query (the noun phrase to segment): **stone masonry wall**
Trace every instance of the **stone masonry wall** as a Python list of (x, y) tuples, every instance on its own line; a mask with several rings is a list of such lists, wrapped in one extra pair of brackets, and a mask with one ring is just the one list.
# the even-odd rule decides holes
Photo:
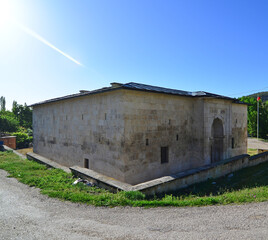
[[(211, 156), (212, 134), (212, 126), (214, 119), (218, 118), (222, 121), (224, 134), (223, 141), (224, 145), (223, 154), (223, 159), (230, 158), (239, 155), (247, 153), (247, 105), (233, 103), (229, 100), (217, 99), (204, 99), (204, 157), (206, 165), (211, 163)], [(232, 138), (234, 138), (234, 149), (232, 146)]]
[(34, 152), (57, 162), (68, 167), (75, 165), (84, 167), (84, 159), (89, 159), (89, 168), (125, 182), (124, 175), (125, 167), (121, 157), (122, 153), (121, 141), (124, 130), (124, 122), (122, 116), (122, 96), (120, 90), (82, 97), (75, 98), (34, 107), (33, 121), (34, 137)]
[[(33, 117), (34, 141), (34, 152), (68, 167), (75, 165), (83, 167), (87, 158), (88, 168), (112, 178), (131, 184), (136, 184), (191, 169), (211, 164), (211, 156), (212, 126), (214, 119), (219, 118), (223, 125), (223, 159), (246, 153), (246, 139), (247, 105), (232, 104), (231, 100), (186, 97), (175, 95), (120, 89), (116, 89), (113, 91), (64, 100), (52, 103), (34, 106)], [(161, 163), (161, 147), (168, 147), (168, 162)], [(234, 137), (234, 149), (231, 143)]]
[[(187, 97), (169, 95), (165, 94), (125, 90), (123, 95), (124, 103), (124, 119), (125, 123), (124, 140), (124, 160), (126, 167), (126, 175), (127, 183), (135, 184), (163, 176), (172, 174), (192, 168), (204, 165), (203, 154), (203, 101)], [(168, 152), (169, 158), (168, 163), (161, 163), (161, 147), (168, 147)]]
[(230, 150), (231, 152), (231, 156), (236, 156), (247, 152), (247, 105), (236, 104), (232, 104), (232, 131), (233, 145)]

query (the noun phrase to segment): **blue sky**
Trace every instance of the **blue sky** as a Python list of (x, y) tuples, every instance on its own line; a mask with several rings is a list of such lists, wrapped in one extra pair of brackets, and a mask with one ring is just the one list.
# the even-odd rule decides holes
[[(236, 97), (252, 93), (256, 90), (268, 91), (268, 27), (268, 1), (188, 0), (97, 0), (12, 0), (6, 1), (0, 0), (0, 14), (3, 8), (11, 17), (0, 17), (0, 95), (6, 97), (8, 109), (14, 100), (23, 103), (31, 104), (36, 102), (77, 92), (82, 89), (91, 90), (107, 86), (112, 82), (126, 83), (131, 81), (141, 83), (190, 91), (201, 90), (229, 96)], [(80, 62), (83, 66), (77, 64), (64, 56), (22, 29), (18, 24), (22, 24), (28, 29), (34, 32), (63, 52)], [(16, 18), (17, 24), (10, 20)]]

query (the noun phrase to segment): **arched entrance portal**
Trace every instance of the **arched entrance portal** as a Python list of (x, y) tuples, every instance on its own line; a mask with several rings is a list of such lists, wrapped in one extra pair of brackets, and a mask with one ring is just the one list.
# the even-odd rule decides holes
[(217, 162), (222, 160), (223, 158), (223, 141), (224, 137), (223, 130), (223, 125), (222, 121), (218, 118), (215, 118), (212, 125), (212, 130), (211, 134), (212, 138), (211, 151), (211, 163)]

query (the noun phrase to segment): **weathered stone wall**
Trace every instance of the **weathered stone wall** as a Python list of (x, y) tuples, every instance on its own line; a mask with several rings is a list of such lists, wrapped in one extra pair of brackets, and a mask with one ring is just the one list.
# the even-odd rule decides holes
[[(204, 165), (203, 152), (203, 100), (186, 97), (156, 93), (151, 93), (138, 91), (124, 90), (124, 112), (123, 114), (125, 122), (124, 141), (124, 159), (126, 166), (126, 178), (128, 183), (134, 184), (150, 180), (159, 177), (176, 173), (188, 169)], [(161, 164), (161, 147), (168, 147), (169, 161)]]
[[(246, 142), (247, 138), (247, 105), (233, 104), (231, 100), (204, 98), (193, 98), (157, 93), (152, 93), (128, 90), (124, 90), (124, 112), (123, 114), (125, 123), (124, 138), (124, 161), (126, 165), (125, 171), (127, 182), (131, 184), (135, 184), (153, 179), (210, 164), (211, 163), (212, 131), (212, 125), (214, 120), (218, 118), (222, 121), (223, 127), (223, 147), (221, 160), (246, 153), (247, 151), (247, 146)], [(161, 164), (161, 147), (168, 146), (169, 162)], [(232, 148), (232, 138), (234, 138), (234, 148)]]
[(122, 157), (122, 149), (121, 142), (124, 131), (124, 120), (122, 117), (122, 95), (120, 90), (82, 97), (69, 99), (62, 101), (41, 105), (34, 106), (33, 115), (34, 143), (34, 152), (57, 162), (68, 167), (73, 165), (84, 166), (84, 159), (89, 159), (89, 168), (112, 177), (113, 176), (122, 181), (125, 181), (124, 176), (125, 167)]
[[(136, 184), (164, 176), (170, 175), (190, 169), (211, 164), (212, 129), (213, 121), (219, 118), (223, 128), (223, 134), (222, 138), (223, 144), (223, 159), (246, 153), (246, 137), (247, 105), (233, 104), (231, 100), (185, 97), (176, 95), (121, 89), (117, 89), (109, 92), (69, 99), (47, 104), (34, 106), (33, 117), (34, 139), (34, 152), (69, 167), (75, 165), (84, 167), (84, 160), (89, 159), (89, 169), (130, 184)], [(168, 163), (161, 163), (161, 147), (168, 147)], [(234, 138), (234, 148), (232, 148), (232, 138)]]
[(211, 163), (211, 154), (213, 141), (212, 130), (213, 121), (218, 118), (219, 119), (220, 119), (223, 125), (223, 159), (225, 159), (231, 157), (229, 152), (228, 151), (228, 147), (230, 142), (231, 134), (231, 101), (220, 99), (213, 99), (208, 98), (204, 99), (204, 133), (204, 157), (206, 165)]
[[(221, 119), (223, 126), (223, 159), (230, 158), (239, 155), (247, 153), (247, 105), (233, 103), (229, 100), (217, 99), (208, 99), (204, 99), (204, 157), (206, 165), (211, 163), (211, 148), (213, 140), (212, 131), (212, 126), (214, 119)], [(234, 138), (234, 147), (233, 149), (232, 142), (232, 138)]]
[(247, 105), (236, 104), (232, 104), (232, 128), (233, 148), (231, 145), (230, 153), (231, 151), (231, 156), (236, 156), (247, 152)]

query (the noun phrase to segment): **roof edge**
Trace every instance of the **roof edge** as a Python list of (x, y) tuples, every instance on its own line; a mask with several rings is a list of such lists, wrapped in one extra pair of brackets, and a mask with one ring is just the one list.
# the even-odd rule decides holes
[(235, 103), (237, 103), (244, 104), (241, 102), (237, 102), (238, 100), (234, 98), (224, 96), (203, 91), (189, 92), (181, 90), (166, 88), (154, 86), (143, 84), (132, 82), (127, 83), (125, 84), (114, 82), (112, 82), (110, 87), (105, 87), (100, 89), (89, 91), (84, 90), (79, 93), (68, 95), (61, 97), (54, 98), (29, 105), (29, 107), (32, 107), (40, 105), (52, 103), (69, 99), (80, 97), (97, 94), (116, 90), (123, 89), (141, 91), (159, 93), (173, 95), (196, 98), (199, 97), (209, 98), (222, 99), (231, 100)]

